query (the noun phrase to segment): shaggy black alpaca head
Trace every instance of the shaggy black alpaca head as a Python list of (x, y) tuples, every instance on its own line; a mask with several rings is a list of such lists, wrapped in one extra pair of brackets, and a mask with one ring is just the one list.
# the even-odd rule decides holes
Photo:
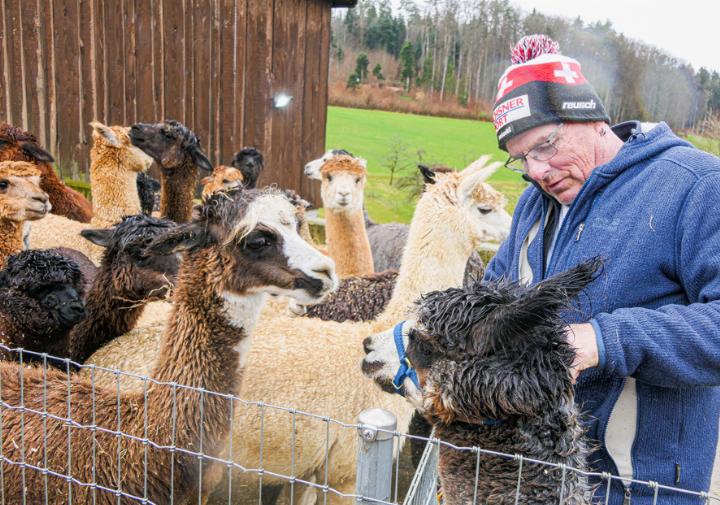
[[(409, 379), (405, 380), (404, 387), (408, 397), (429, 416), (447, 424), (457, 420), (470, 423), (481, 423), (487, 419), (505, 419), (517, 416), (536, 416), (555, 409), (568, 399), (571, 389), (570, 369), (574, 356), (573, 347), (567, 342), (560, 314), (592, 279), (602, 263), (596, 259), (530, 287), (503, 280), (428, 293), (417, 302), (416, 320), (407, 322), (403, 339), (408, 358), (417, 372), (422, 390), (418, 390)], [(393, 391), (392, 381), (400, 364), (392, 337), (387, 332), (365, 339), (366, 354), (362, 370), (385, 390)]]
[(160, 191), (161, 185), (159, 181), (151, 177), (143, 172), (137, 173), (137, 180), (136, 184), (141, 207), (141, 211), (145, 214), (150, 215), (155, 208), (158, 192)]
[(194, 132), (176, 120), (167, 120), (156, 124), (137, 123), (131, 126), (129, 135), (132, 143), (151, 157), (165, 170), (173, 169), (184, 165), (189, 160), (199, 168), (211, 172), (213, 167), (207, 157), (202, 150), (199, 139)]
[(0, 290), (14, 290), (17, 296), (23, 296), (28, 299), (27, 308), (36, 305), (38, 311), (46, 315), (56, 330), (65, 330), (72, 327), (85, 316), (83, 300), (83, 283), (80, 269), (75, 262), (59, 254), (43, 250), (27, 250), (9, 257), (5, 268), (0, 271)]
[(146, 248), (153, 240), (176, 226), (172, 221), (139, 214), (125, 217), (119, 223), (110, 228), (83, 230), (81, 235), (95, 244), (106, 248), (100, 268), (112, 272), (111, 278), (119, 283), (118, 288), (125, 292), (136, 293), (146, 299), (159, 299), (166, 295), (178, 271), (179, 259), (175, 254), (149, 254)]
[(252, 189), (257, 186), (257, 181), (264, 167), (264, 157), (260, 151), (253, 147), (245, 147), (234, 155), (231, 165), (240, 170), (243, 176), (243, 183), (246, 188)]

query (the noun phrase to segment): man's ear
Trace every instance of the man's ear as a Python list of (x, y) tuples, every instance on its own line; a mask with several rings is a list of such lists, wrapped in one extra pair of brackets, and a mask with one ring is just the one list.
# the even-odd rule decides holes
[(185, 251), (199, 247), (207, 243), (209, 236), (206, 230), (205, 223), (192, 222), (179, 225), (156, 238), (143, 250), (146, 255), (165, 255)]
[(50, 163), (54, 162), (54, 158), (44, 149), (40, 147), (40, 146), (33, 142), (23, 142), (20, 146), (24, 153), (28, 156), (39, 162), (43, 162)]
[(114, 229), (110, 228), (102, 228), (100, 229), (86, 229), (81, 231), (80, 233), (82, 237), (99, 246), (107, 248), (110, 244), (114, 233)]

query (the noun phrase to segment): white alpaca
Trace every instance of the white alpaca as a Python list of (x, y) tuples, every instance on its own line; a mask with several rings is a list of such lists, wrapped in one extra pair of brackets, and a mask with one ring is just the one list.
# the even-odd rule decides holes
[[(351, 423), (362, 410), (371, 407), (383, 407), (398, 415), (398, 430), (405, 431), (413, 410), (402, 397), (385, 394), (361, 374), (360, 365), (363, 355), (362, 341), (367, 336), (385, 329), (405, 318), (408, 305), (425, 292), (461, 285), (467, 259), (478, 243), (488, 240), (504, 239), (511, 219), (504, 209), (505, 198), (484, 181), (498, 167), (496, 163), (488, 165), (487, 158), (462, 172), (437, 174), (435, 185), (429, 185), (417, 205), (394, 294), (385, 311), (375, 321), (340, 323), (293, 317), (263, 312), (256, 328), (256, 337), (249, 355), (244, 383), (239, 394), (241, 398), (288, 406)], [(157, 354), (157, 338), (145, 331), (124, 335), (96, 353), (88, 362), (110, 368), (125, 368), (135, 373), (146, 374), (152, 370), (154, 360), (147, 359)], [(325, 423), (297, 416), (295, 445), (295, 476), (309, 480), (324, 481)], [(330, 424), (329, 485), (343, 492), (354, 492), (357, 432)], [(264, 419), (264, 469), (289, 475), (292, 419), (288, 414), (273, 414), (266, 408)], [(260, 442), (259, 413), (256, 408), (238, 408), (234, 419), (233, 460), (245, 466), (257, 468)], [(97, 383), (114, 384), (115, 376), (98, 376)], [(285, 482), (265, 475), (264, 484), (281, 484)], [(492, 202), (493, 219), (488, 219), (488, 202)], [(242, 482), (246, 479), (239, 474), (233, 481)], [(123, 387), (133, 388), (138, 384), (124, 383)], [(250, 480), (257, 482), (257, 476), (251, 474)]]

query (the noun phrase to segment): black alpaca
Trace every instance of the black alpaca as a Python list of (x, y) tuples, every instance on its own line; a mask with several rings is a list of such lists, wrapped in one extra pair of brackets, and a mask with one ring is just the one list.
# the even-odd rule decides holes
[(243, 176), (243, 183), (246, 188), (251, 189), (256, 188), (258, 179), (264, 168), (264, 158), (261, 152), (257, 149), (253, 147), (244, 147), (234, 155), (231, 166), (240, 170)]
[[(409, 400), (416, 404), (434, 427), (436, 437), (458, 446), (474, 446), (587, 470), (588, 447), (575, 404), (570, 370), (575, 352), (567, 340), (560, 314), (593, 278), (600, 265), (600, 260), (593, 260), (533, 286), (528, 287), (503, 280), (491, 283), (475, 283), (464, 288), (429, 293), (417, 303), (416, 320), (405, 323), (403, 340), (408, 357), (417, 375), (417, 387), (409, 377), (402, 384)], [(472, 452), (463, 452), (442, 446), (440, 452), (440, 477), (447, 505), (470, 503), (477, 492), (477, 503), (515, 504), (519, 465), (517, 460), (485, 455), (480, 457), (477, 490), (475, 484), (477, 455)], [(564, 504), (590, 504), (592, 491), (585, 476), (569, 470), (563, 478), (561, 469), (527, 463), (523, 466), (519, 502), (525, 504), (559, 503), (561, 496)], [(392, 383), (400, 364), (390, 332), (370, 337), (364, 342), (367, 355), (362, 364), (364, 372), (386, 390), (394, 391)]]

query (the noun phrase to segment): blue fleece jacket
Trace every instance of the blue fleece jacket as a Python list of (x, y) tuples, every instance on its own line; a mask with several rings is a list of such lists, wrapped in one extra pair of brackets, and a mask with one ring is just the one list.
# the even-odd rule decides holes
[[(718, 434), (718, 418), (720, 411), (720, 220), (720, 159), (698, 150), (673, 134), (663, 122), (648, 132), (628, 131), (624, 145), (612, 161), (595, 169), (582, 187), (559, 230), (552, 255), (545, 270), (542, 227), (526, 250), (534, 283), (600, 254), (606, 260), (601, 276), (588, 287), (578, 301), (579, 310), (566, 313), (566, 323), (591, 322), (597, 332), (600, 355), (600, 366), (582, 373), (576, 386), (576, 400), (585, 414), (589, 436), (602, 446), (590, 457), (593, 470), (618, 474), (618, 468), (603, 444), (608, 420), (628, 377), (634, 377), (637, 396), (637, 424), (631, 450), (632, 478), (698, 491), (708, 490)], [(554, 201), (533, 185), (524, 192), (516, 208), (510, 234), (488, 266), (485, 279), (503, 276), (518, 280), (521, 248), (533, 225), (543, 218)], [(643, 486), (633, 485), (626, 489), (618, 483), (612, 488), (610, 503), (621, 504), (627, 494), (633, 504), (652, 504), (652, 492)], [(661, 503), (677, 504), (702, 503), (698, 498), (660, 491)], [(595, 496), (604, 499), (604, 485)]]

